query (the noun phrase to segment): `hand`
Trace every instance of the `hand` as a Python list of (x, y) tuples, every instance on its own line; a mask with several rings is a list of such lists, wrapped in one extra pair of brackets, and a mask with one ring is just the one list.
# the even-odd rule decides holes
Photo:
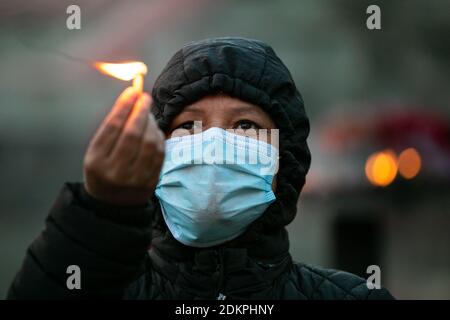
[(164, 135), (158, 127), (154, 118), (149, 112), (151, 97), (145, 93), (138, 95), (131, 86), (121, 94), (115, 103), (111, 111), (104, 120), (90, 142), (84, 158), (84, 188), (94, 198), (109, 204), (125, 206), (144, 205), (151, 196), (157, 184), (164, 157)]

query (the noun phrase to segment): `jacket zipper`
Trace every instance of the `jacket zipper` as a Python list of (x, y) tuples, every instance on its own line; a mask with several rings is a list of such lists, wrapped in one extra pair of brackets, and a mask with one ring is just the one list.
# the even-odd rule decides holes
[(220, 293), (219, 294), (216, 299), (217, 300), (225, 300), (226, 298), (226, 296), (224, 294)]
[(223, 255), (222, 248), (220, 248), (216, 250), (216, 255), (218, 255), (218, 264), (217, 264), (219, 271), (219, 279), (217, 292), (216, 297), (217, 295), (216, 300), (224, 300), (226, 299), (226, 295), (224, 295), (221, 291), (223, 283), (224, 278), (223, 261)]

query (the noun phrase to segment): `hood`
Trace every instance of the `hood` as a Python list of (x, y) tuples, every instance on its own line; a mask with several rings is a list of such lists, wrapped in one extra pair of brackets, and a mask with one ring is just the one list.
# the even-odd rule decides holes
[[(270, 46), (261, 41), (234, 37), (208, 39), (189, 43), (175, 53), (157, 79), (152, 92), (153, 104), (151, 109), (161, 129), (166, 130), (174, 118), (188, 105), (208, 95), (222, 93), (259, 106), (271, 117), (279, 130), (280, 166), (277, 177), (276, 201), (271, 204), (261, 217), (252, 223), (243, 235), (217, 247), (246, 248), (248, 254), (264, 261), (272, 261), (288, 254), (289, 243), (285, 227), (295, 218), (298, 198), (305, 182), (305, 177), (309, 169), (311, 158), (306, 139), (309, 133), (309, 121), (305, 112), (303, 100), (295, 84), (289, 71)], [(154, 226), (156, 232), (152, 245), (176, 259), (194, 254), (202, 249), (188, 247), (180, 243), (173, 238), (167, 228), (159, 209)]]

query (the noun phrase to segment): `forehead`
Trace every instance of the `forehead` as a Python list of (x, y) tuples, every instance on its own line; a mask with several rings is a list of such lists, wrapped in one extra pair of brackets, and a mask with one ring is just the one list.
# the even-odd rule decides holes
[(221, 94), (211, 96), (207, 96), (185, 107), (182, 113), (188, 112), (191, 113), (216, 113), (239, 114), (249, 114), (249, 113), (266, 117), (268, 116), (259, 106), (240, 100), (240, 99)]

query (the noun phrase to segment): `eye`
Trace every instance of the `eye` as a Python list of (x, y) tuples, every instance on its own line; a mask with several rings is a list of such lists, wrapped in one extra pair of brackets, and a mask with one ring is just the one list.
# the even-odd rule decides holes
[(170, 133), (172, 137), (174, 136), (178, 136), (191, 135), (197, 133), (201, 131), (201, 121), (194, 121), (190, 120), (192, 121), (186, 121), (182, 123), (173, 129)]
[(235, 124), (234, 129), (239, 129), (244, 130), (255, 129), (253, 130), (261, 129), (261, 127), (259, 125), (252, 121), (248, 120), (240, 120)]
[(189, 121), (182, 123), (182, 124), (175, 128), (175, 130), (178, 129), (193, 130), (194, 126), (194, 121)]

